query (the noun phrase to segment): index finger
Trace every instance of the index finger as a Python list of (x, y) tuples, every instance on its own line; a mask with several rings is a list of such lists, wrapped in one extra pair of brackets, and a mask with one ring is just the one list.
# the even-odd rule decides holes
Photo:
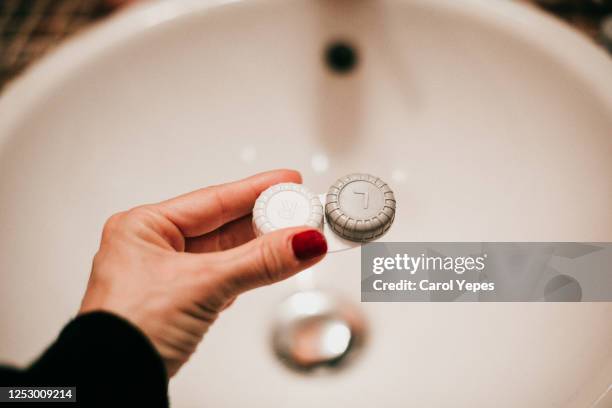
[(242, 217), (250, 213), (257, 197), (270, 186), (284, 182), (301, 183), (302, 179), (300, 173), (293, 170), (282, 169), (261, 173), (239, 181), (208, 187), (164, 201), (156, 205), (163, 215), (176, 225), (185, 237), (196, 237), (210, 232), (229, 222)]

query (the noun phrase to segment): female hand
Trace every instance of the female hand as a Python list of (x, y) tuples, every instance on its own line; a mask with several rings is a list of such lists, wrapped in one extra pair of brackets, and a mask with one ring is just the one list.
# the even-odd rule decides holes
[(298, 172), (287, 170), (279, 170), (264, 173), (233, 183), (209, 187), (156, 204), (141, 206), (112, 216), (104, 227), (99, 251), (95, 256), (88, 286), (79, 313), (99, 310), (111, 312), (123, 317), (141, 329), (149, 338), (164, 360), (169, 376), (173, 376), (195, 350), (198, 343), (221, 311), (231, 303), (236, 296), (245, 291), (285, 279), (321, 260), (327, 249), (325, 238), (319, 231), (304, 227), (283, 229), (255, 238), (251, 223), (250, 212), (258, 195), (272, 185), (282, 182), (302, 182)]

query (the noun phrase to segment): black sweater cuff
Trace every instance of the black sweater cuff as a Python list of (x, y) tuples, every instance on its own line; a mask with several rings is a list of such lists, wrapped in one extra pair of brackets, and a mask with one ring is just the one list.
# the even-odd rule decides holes
[(77, 406), (122, 406), (128, 403), (151, 407), (168, 407), (167, 391), (168, 379), (164, 364), (159, 354), (145, 335), (138, 329), (127, 321), (115, 315), (104, 312), (94, 312), (78, 316), (66, 326), (55, 343), (24, 373), (20, 380), (33, 385), (76, 386)]

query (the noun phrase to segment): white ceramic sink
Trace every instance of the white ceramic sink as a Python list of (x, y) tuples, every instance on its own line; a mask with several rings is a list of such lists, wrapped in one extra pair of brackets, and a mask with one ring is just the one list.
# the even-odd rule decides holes
[[(272, 168), (299, 168), (308, 187), (323, 193), (337, 177), (357, 170), (378, 175), (393, 185), (398, 203), (397, 219), (385, 241), (492, 241), (497, 240), (612, 241), (612, 63), (604, 53), (556, 21), (525, 7), (504, 1), (465, 1), (271, 0), (152, 3), (135, 7), (61, 47), (3, 93), (0, 108), (0, 358), (22, 365), (40, 353), (78, 308), (104, 220), (114, 212)], [(297, 288), (313, 284), (333, 289), (360, 302), (359, 249), (336, 253), (302, 277), (243, 296), (215, 325), (189, 363), (170, 384), (174, 407), (516, 407), (611, 407), (612, 403), (604, 393), (612, 379), (612, 305), (605, 303), (559, 304), (361, 304), (370, 324), (370, 339), (362, 355), (337, 375), (310, 377), (291, 373), (275, 359), (269, 344), (271, 318), (279, 301)], [(324, 47), (335, 38), (353, 42), (361, 61), (356, 72), (343, 77), (330, 73), (321, 61)]]

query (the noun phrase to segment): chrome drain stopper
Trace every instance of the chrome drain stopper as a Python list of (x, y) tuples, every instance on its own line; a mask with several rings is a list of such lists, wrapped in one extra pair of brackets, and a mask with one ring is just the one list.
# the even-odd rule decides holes
[(396, 202), (393, 192), (387, 184), (379, 178), (370, 174), (356, 173), (341, 177), (331, 186), (326, 196), (325, 211), (327, 222), (334, 232), (344, 238), (352, 241), (363, 242), (375, 239), (383, 235), (390, 227), (394, 220), (396, 207)]
[(344, 365), (361, 347), (365, 341), (366, 327), (365, 320), (357, 306), (342, 299), (333, 294), (317, 290), (308, 290), (295, 293), (283, 301), (279, 306), (277, 320), (273, 331), (272, 342), (273, 349), (278, 358), (289, 367), (298, 371), (307, 372), (319, 371), (325, 368), (337, 368)]

